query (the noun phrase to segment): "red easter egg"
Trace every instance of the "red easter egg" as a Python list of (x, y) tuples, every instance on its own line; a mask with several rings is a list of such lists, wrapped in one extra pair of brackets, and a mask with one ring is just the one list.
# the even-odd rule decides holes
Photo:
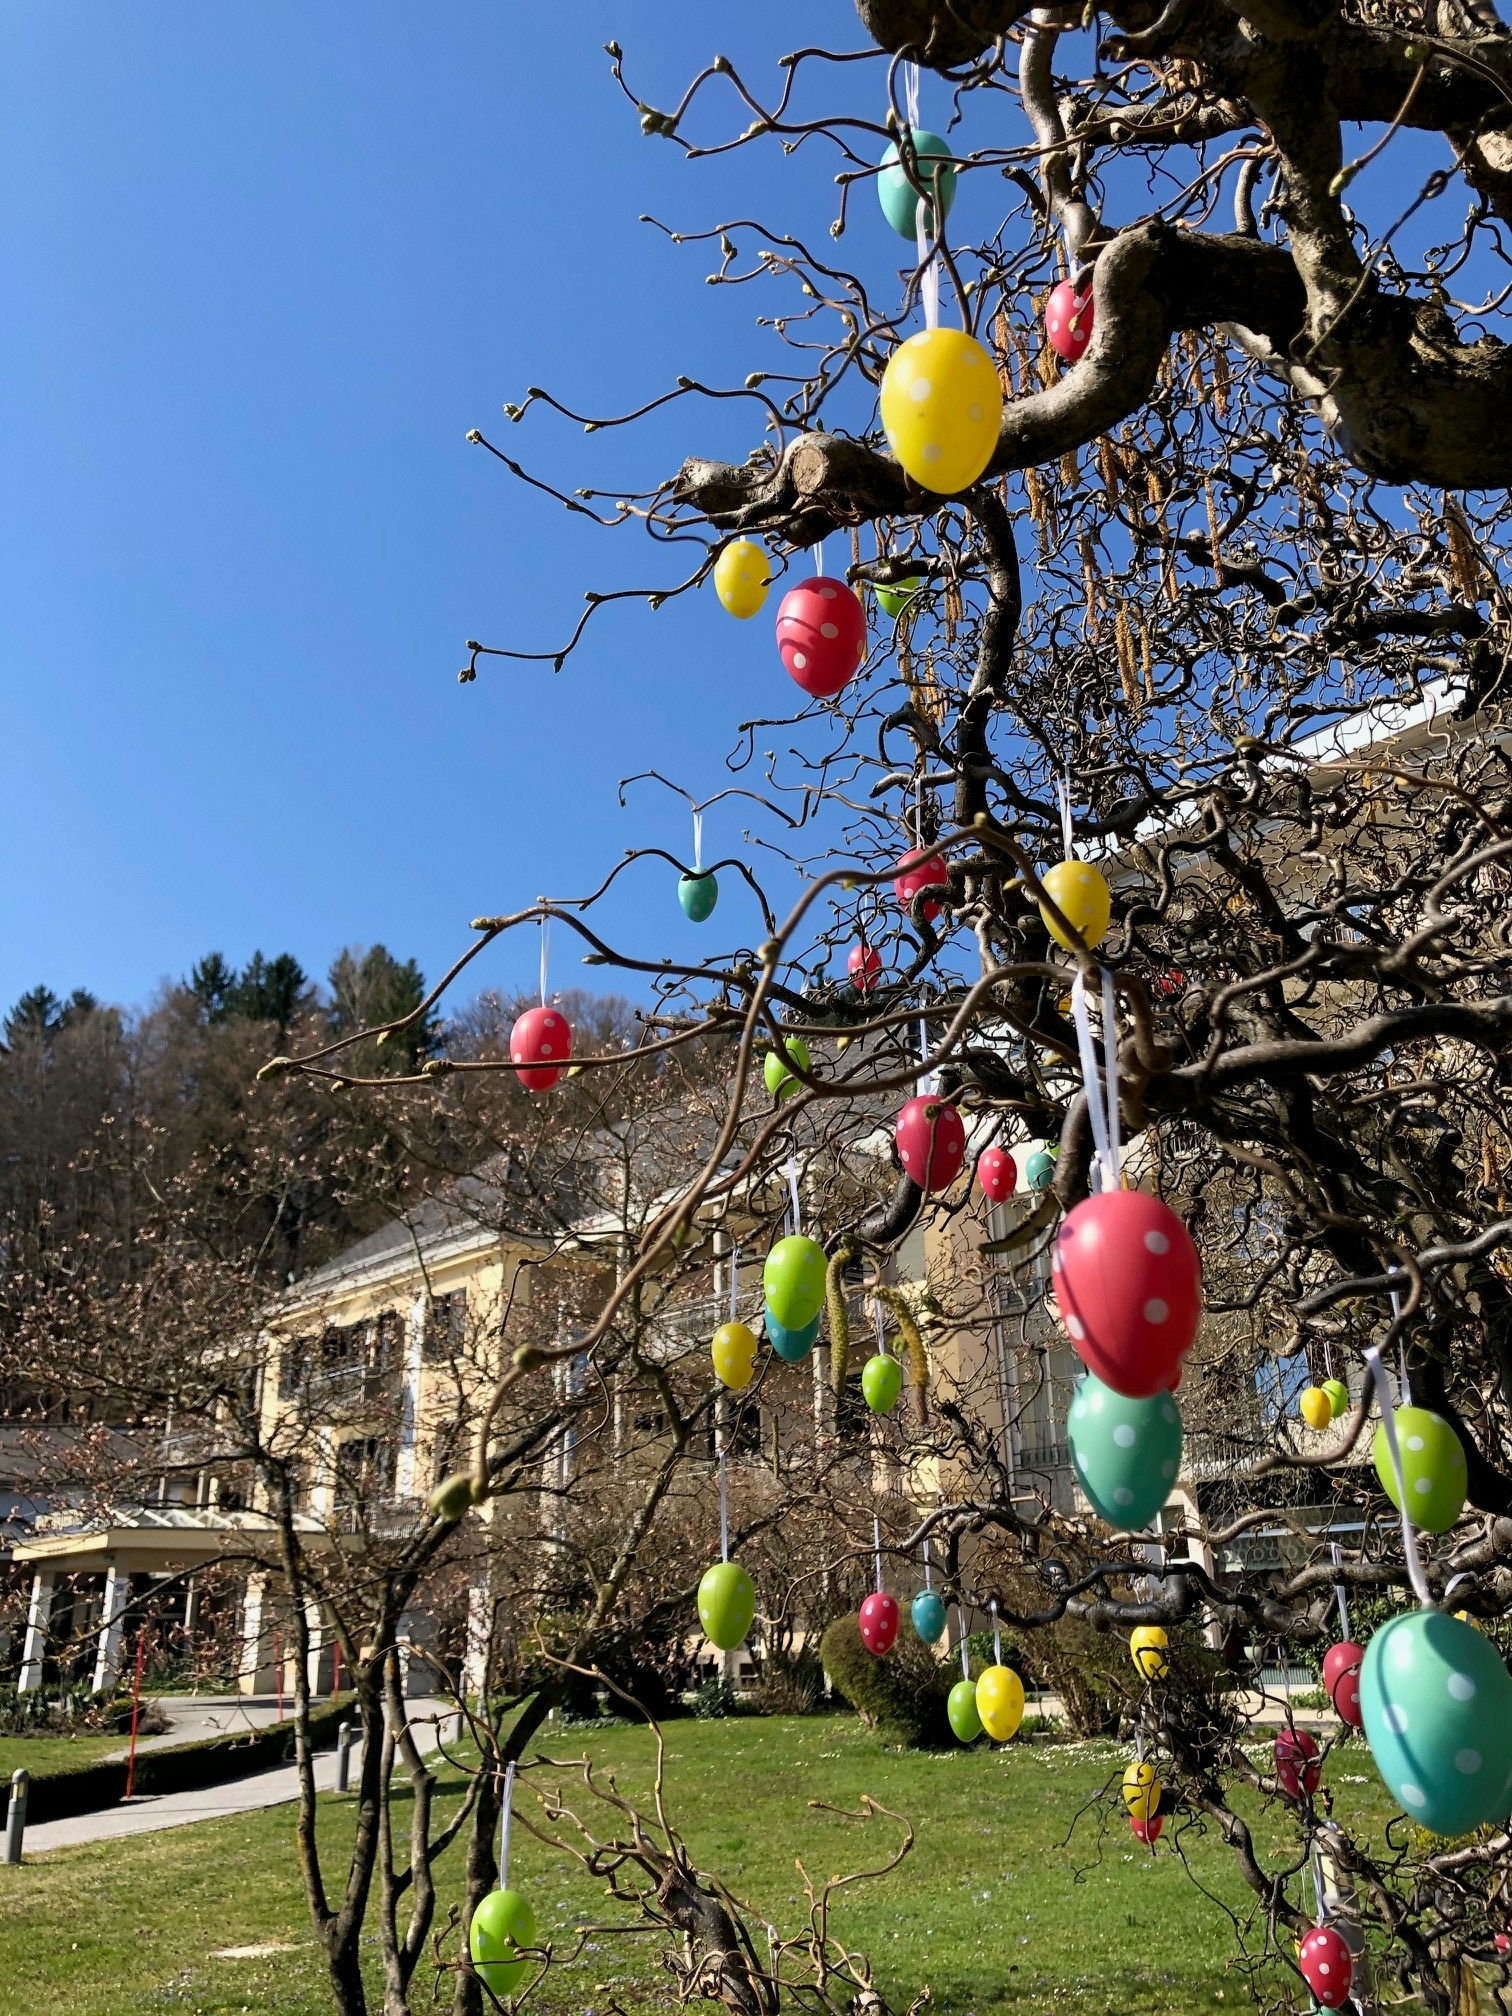
[(1284, 1791), (1291, 1797), (1312, 1796), (1318, 1788), (1321, 1778), (1321, 1767), (1316, 1740), (1305, 1730), (1284, 1730), (1275, 1740), (1273, 1752), (1276, 1775)]
[(851, 946), (847, 959), (847, 969), (852, 983), (858, 992), (866, 993), (872, 991), (878, 983), (882, 969), (882, 961), (879, 953), (863, 941)]
[(901, 1110), (894, 1126), (899, 1159), (906, 1174), (925, 1191), (938, 1192), (949, 1188), (964, 1167), (966, 1147), (965, 1129), (958, 1108), (934, 1095), (921, 1095), (909, 1101)]
[(979, 1157), (976, 1166), (977, 1181), (989, 1201), (1002, 1202), (1015, 1193), (1017, 1181), (1017, 1166), (1014, 1156), (1002, 1147), (990, 1146)]
[(1129, 1817), (1132, 1830), (1136, 1838), (1144, 1843), (1152, 1845), (1158, 1838), (1163, 1827), (1164, 1816), (1158, 1813), (1147, 1819), (1142, 1819), (1131, 1813)]
[(1358, 1729), (1363, 1728), (1363, 1714), (1360, 1695), (1361, 1677), (1358, 1669), (1352, 1669), (1341, 1676), (1330, 1697), (1341, 1721), (1350, 1727)]
[(1150, 1398), (1177, 1387), (1182, 1361), (1195, 1338), (1202, 1313), (1201, 1266), (1197, 1251), (1181, 1220), (1160, 1200), (1137, 1190), (1116, 1189), (1084, 1199), (1065, 1217), (1056, 1241), (1052, 1269), (1061, 1318), (1081, 1359), (1098, 1378), (1126, 1398)]
[(866, 1597), (860, 1608), (858, 1621), (861, 1636), (867, 1650), (878, 1656), (885, 1655), (896, 1641), (900, 1623), (899, 1605), (891, 1595), (878, 1591)]
[[(898, 902), (907, 911), (920, 891), (928, 889), (948, 890), (948, 870), (942, 857), (936, 857), (918, 866), (911, 865), (917, 860), (918, 850), (912, 850), (899, 859), (893, 886)], [(931, 920), (940, 914), (941, 903), (927, 899), (922, 906), (923, 917)]]
[(839, 693), (858, 670), (866, 651), (866, 619), (861, 603), (846, 582), (818, 575), (790, 589), (779, 607), (776, 624), (777, 643), (786, 669), (804, 691), (819, 699)]
[(1349, 1948), (1338, 1931), (1328, 1926), (1319, 1926), (1308, 1932), (1300, 1944), (1299, 1963), (1302, 1974), (1318, 2003), (1329, 2009), (1340, 2007), (1348, 1997), (1352, 1981), (1353, 1961)]
[(1323, 1686), (1341, 1719), (1349, 1726), (1357, 1729), (1363, 1726), (1360, 1704), (1360, 1667), (1364, 1657), (1364, 1647), (1353, 1641), (1342, 1641), (1330, 1647), (1323, 1660), (1322, 1671)]
[(511, 1031), (510, 1053), (513, 1063), (542, 1067), (518, 1071), (519, 1082), (532, 1091), (547, 1091), (557, 1083), (572, 1052), (572, 1029), (564, 1015), (551, 1006), (540, 1006), (526, 1012), (517, 1019)]
[(1091, 340), (1094, 321), (1094, 308), (1091, 290), (1078, 294), (1069, 279), (1058, 284), (1048, 296), (1045, 309), (1046, 332), (1052, 348), (1063, 361), (1074, 364), (1083, 355)]

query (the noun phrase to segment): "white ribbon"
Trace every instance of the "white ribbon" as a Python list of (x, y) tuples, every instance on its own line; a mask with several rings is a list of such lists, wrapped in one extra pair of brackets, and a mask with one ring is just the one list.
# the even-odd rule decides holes
[(729, 1281), (728, 1292), (729, 1312), (728, 1321), (734, 1324), (737, 1316), (739, 1243), (732, 1243), (729, 1256)]
[(728, 1497), (727, 1480), (727, 1462), (725, 1436), (716, 1429), (720, 1495), (721, 1561), (727, 1563), (729, 1559)]
[(994, 1646), (994, 1663), (1001, 1666), (1001, 1639), (996, 1598), (990, 1601)]
[(874, 1553), (875, 1583), (876, 1591), (880, 1593), (883, 1585), (882, 1559), (880, 1544), (880, 1525), (879, 1518), (874, 1514)]
[(1393, 1414), (1393, 1402), (1379, 1347), (1372, 1344), (1364, 1347), (1364, 1355), (1374, 1379), (1393, 1471), (1397, 1482), (1405, 1557), (1412, 1588), (1422, 1607), (1431, 1609), (1436, 1607), (1423, 1568), (1415, 1533), (1408, 1510), (1408, 1492)]
[(1105, 1094), (1090, 1023), (1082, 977), (1079, 971), (1072, 982), (1072, 1007), (1095, 1150), (1095, 1173), (1097, 1190), (1110, 1191), (1119, 1188), (1121, 1148), (1118, 1108), (1116, 1013), (1111, 975), (1102, 968), (1103, 1045), (1106, 1076)]
[(875, 1300), (873, 1304), (878, 1353), (884, 1356), (889, 1355), (887, 1350), (880, 1301)]
[[(926, 1019), (921, 1015), (919, 1019), (919, 1034), (921, 1061), (927, 1062), (929, 1054), (929, 1042)], [(917, 1081), (917, 1093), (921, 1096), (927, 1096), (932, 1092), (934, 1075), (932, 1070), (925, 1068)]]
[(498, 1861), (499, 1869), (499, 1889), (508, 1889), (508, 1881), (512, 1818), (512, 1797), (516, 1767), (515, 1761), (511, 1759), (506, 1768), (502, 1804)]
[(1070, 773), (1067, 765), (1057, 783), (1057, 795), (1061, 822), (1064, 853), (1066, 859), (1072, 859), (1074, 852), (1074, 838), (1070, 788)]
[(925, 1585), (926, 1591), (932, 1588), (930, 1556), (930, 1544), (927, 1536), (923, 1542), (923, 1558)]
[(540, 991), (541, 1005), (546, 1005), (547, 999), (550, 926), (550, 915), (542, 915), (540, 922)]
[[(1412, 1401), (1410, 1381), (1408, 1373), (1404, 1337), (1398, 1342), (1398, 1369), (1399, 1391), (1401, 1404), (1410, 1406)], [(1397, 1291), (1393, 1289), (1389, 1292), (1394, 1321), (1400, 1317), (1401, 1310), (1400, 1297)]]
[(823, 577), (825, 573), (823, 543), (822, 538), (810, 549), (814, 557), (815, 576)]
[(792, 1231), (795, 1236), (801, 1232), (801, 1216), (796, 1155), (790, 1152), (787, 1159), (787, 1171), (790, 1194), (792, 1222)]
[(695, 874), (701, 873), (701, 863), (703, 819), (701, 811), (695, 809), (693, 813), (693, 831), (694, 865)]
[(959, 1647), (963, 1679), (970, 1680), (969, 1665), (969, 1654), (963, 1606), (958, 1603)]
[[(1351, 1640), (1351, 1632), (1345, 1588), (1342, 1583), (1335, 1584), (1335, 1590), (1343, 1640), (1347, 1641)], [(1335, 1565), (1339, 1565), (1342, 1559), (1341, 1551), (1336, 1541), (1330, 1544), (1331, 1557)]]

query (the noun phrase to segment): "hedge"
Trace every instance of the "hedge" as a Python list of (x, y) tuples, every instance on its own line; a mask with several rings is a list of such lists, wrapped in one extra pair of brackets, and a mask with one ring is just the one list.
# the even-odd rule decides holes
[[(136, 1759), (134, 1793), (161, 1795), (219, 1785), (293, 1760), (295, 1753), (295, 1723), (289, 1718), (267, 1726), (183, 1745), (141, 1750)], [(38, 1772), (29, 1778), (27, 1820), (29, 1826), (118, 1805), (125, 1795), (128, 1762), (122, 1757)], [(312, 1710), (309, 1720), (311, 1745), (317, 1750), (335, 1741), (340, 1721), (351, 1718), (354, 1696), (346, 1695)], [(0, 1815), (8, 1808), (10, 1787), (6, 1784)]]

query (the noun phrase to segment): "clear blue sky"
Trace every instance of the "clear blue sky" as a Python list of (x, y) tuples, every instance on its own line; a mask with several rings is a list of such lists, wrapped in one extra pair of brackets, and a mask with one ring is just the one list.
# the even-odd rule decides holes
[[(10, 0), (0, 30), (0, 272), (0, 631), (7, 713), (0, 763), (0, 1009), (38, 981), (134, 1004), (213, 947), (235, 960), (288, 948), (318, 977), (341, 944), (381, 940), (435, 974), (466, 941), (470, 916), (592, 886), (634, 837), (686, 848), (689, 823), (658, 793), (618, 811), (615, 779), (655, 763), (703, 792), (717, 788), (737, 720), (790, 702), (765, 619), (735, 627), (712, 603), (607, 616), (563, 673), (489, 663), (473, 687), (455, 683), (466, 637), (544, 649), (567, 635), (588, 588), (669, 577), (668, 562), (635, 533), (596, 533), (524, 489), (463, 436), (474, 424), (571, 485), (660, 476), (689, 449), (745, 454), (754, 423), (706, 406), (628, 440), (533, 417), (510, 429), (499, 407), (537, 382), (591, 411), (638, 403), (681, 370), (743, 376), (756, 298), (706, 288), (707, 251), (676, 248), (635, 220), (645, 210), (695, 229), (749, 205), (822, 233), (833, 203), (833, 159), (750, 150), (737, 163), (684, 166), (678, 149), (641, 136), (600, 45), (617, 34), (638, 88), (663, 105), (721, 48), (770, 84), (772, 56), (813, 37), (814, 9), (799, 0), (729, 12), (686, 0), (523, 8), (488, 0), (330, 0), (207, 6), (195, 0)], [(667, 871), (644, 870), (613, 911), (623, 939), (653, 954), (710, 942), (682, 924)], [(480, 984), (525, 980), (536, 954), (523, 944), (479, 972)], [(705, 851), (726, 851), (742, 820), (714, 813)], [(830, 0), (835, 41), (860, 41), (849, 6)], [(552, 977), (579, 980), (573, 954)]]

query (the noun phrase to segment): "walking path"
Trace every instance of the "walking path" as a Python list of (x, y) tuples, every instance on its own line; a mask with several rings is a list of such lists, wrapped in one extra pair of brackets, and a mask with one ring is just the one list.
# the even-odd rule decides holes
[[(264, 1770), (237, 1781), (180, 1793), (142, 1796), (126, 1804), (26, 1827), (24, 1856), (94, 1841), (126, 1837), (295, 1801), (299, 1792), (297, 1767), (291, 1764)], [(446, 1702), (427, 1696), (407, 1704), (421, 1751), (432, 1751), (438, 1746), (438, 1729), (450, 1716)], [(334, 1750), (315, 1758), (316, 1785), (322, 1792), (335, 1789), (337, 1758)], [(352, 1773), (354, 1781), (360, 1762), (360, 1746), (353, 1742)], [(271, 1713), (259, 1721), (273, 1720)], [(201, 1706), (212, 1705), (202, 1697)], [(174, 1740), (187, 1740), (181, 1733)]]

